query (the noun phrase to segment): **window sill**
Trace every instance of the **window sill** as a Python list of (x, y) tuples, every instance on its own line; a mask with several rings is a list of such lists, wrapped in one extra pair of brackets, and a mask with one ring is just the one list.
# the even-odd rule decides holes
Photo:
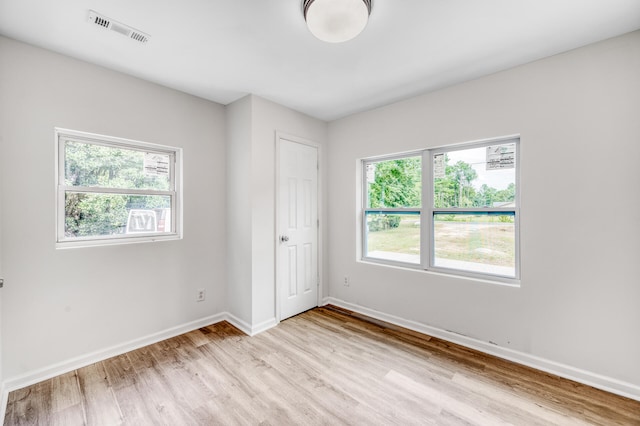
[(60, 242), (56, 242), (56, 249), (67, 249), (93, 247), (133, 244), (144, 243), (181, 240), (183, 236), (173, 233), (175, 234), (161, 235), (156, 235), (150, 236), (150, 235), (134, 237), (118, 238), (92, 239), (70, 240)]
[(359, 263), (393, 268), (407, 271), (411, 271), (435, 276), (458, 279), (480, 283), (499, 285), (514, 288), (521, 288), (521, 279), (492, 276), (479, 276), (475, 274), (454, 270), (450, 271), (442, 268), (423, 269), (421, 265), (388, 261), (371, 258), (362, 258)]

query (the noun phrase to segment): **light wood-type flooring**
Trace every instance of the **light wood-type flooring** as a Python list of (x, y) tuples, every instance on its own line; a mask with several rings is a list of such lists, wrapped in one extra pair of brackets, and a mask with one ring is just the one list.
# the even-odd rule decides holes
[(433, 338), (329, 306), (312, 310), (284, 321), (278, 326), (254, 337), (248, 337), (226, 322), (216, 324), (94, 364), (11, 393), (4, 424), (75, 425), (291, 425), (341, 424), (364, 425), (501, 425), (640, 424), (640, 402), (617, 396)]

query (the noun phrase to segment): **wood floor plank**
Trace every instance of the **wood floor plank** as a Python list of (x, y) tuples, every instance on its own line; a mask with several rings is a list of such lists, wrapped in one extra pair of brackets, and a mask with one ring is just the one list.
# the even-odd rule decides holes
[(59, 411), (52, 413), (49, 420), (49, 423), (38, 423), (41, 424), (45, 424), (53, 426), (76, 426), (85, 425), (86, 421), (83, 406), (80, 404), (71, 406)]
[(79, 386), (83, 399), (83, 405), (87, 424), (96, 425), (118, 425), (123, 423), (122, 415), (112, 390), (108, 382), (107, 375), (102, 361), (77, 370)]
[(49, 424), (51, 415), (51, 393), (52, 381), (45, 381), (15, 392), (17, 393), (12, 399), (11, 408), (7, 408), (5, 416), (5, 424), (18, 425), (32, 425)]
[(501, 425), (640, 425), (640, 402), (621, 397), (428, 336), (348, 311), (329, 306), (312, 310), (284, 321), (278, 326), (251, 338), (224, 321), (112, 358), (10, 393), (4, 425), (279, 425)]

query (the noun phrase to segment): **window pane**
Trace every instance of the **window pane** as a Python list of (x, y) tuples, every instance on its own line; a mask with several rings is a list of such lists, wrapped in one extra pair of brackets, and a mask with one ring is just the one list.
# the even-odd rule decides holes
[(515, 214), (511, 212), (488, 212), (484, 213), (458, 214), (452, 213), (434, 213), (434, 261), (433, 266), (455, 269), (465, 271), (486, 273), (510, 277), (515, 277)]
[(420, 213), (404, 214), (384, 214), (371, 212), (367, 212), (366, 217), (367, 233), (367, 257), (410, 263), (420, 264)]
[(515, 167), (515, 143), (505, 144), (452, 151), (433, 154), (434, 200), (434, 208), (463, 207), (515, 207), (516, 180)]
[(421, 207), (421, 156), (417, 156), (399, 159), (376, 162), (365, 163), (367, 186), (367, 208), (374, 208)]
[(65, 238), (125, 235), (133, 235), (143, 233), (164, 233), (171, 232), (171, 196), (150, 195), (92, 194), (73, 192), (66, 192), (65, 197)]
[(169, 161), (171, 157), (167, 154), (151, 153), (123, 148), (98, 145), (73, 141), (65, 141), (65, 185), (70, 186), (101, 187), (125, 189), (139, 189), (172, 190), (171, 185)]

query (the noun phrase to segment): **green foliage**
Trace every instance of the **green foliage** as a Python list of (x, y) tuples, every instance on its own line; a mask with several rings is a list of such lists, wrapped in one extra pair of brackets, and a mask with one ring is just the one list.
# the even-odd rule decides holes
[[(84, 187), (104, 187), (124, 189), (145, 189), (168, 190), (170, 185), (169, 177), (148, 175), (144, 174), (144, 152), (135, 150), (68, 141), (65, 145), (65, 184), (69, 186)], [(74, 237), (120, 234), (125, 232), (129, 209), (170, 208), (170, 198), (166, 196), (156, 196), (71, 192), (67, 192), (65, 200), (65, 235)]]
[(92, 187), (96, 186), (126, 189), (146, 189), (169, 190), (170, 180), (165, 176), (145, 175), (144, 170), (144, 152), (129, 149), (75, 142), (65, 142), (65, 185)]
[(369, 231), (374, 232), (393, 228), (397, 228), (400, 224), (402, 218), (398, 215), (391, 215), (377, 214), (370, 217), (369, 221), (367, 222)]
[(495, 188), (489, 187), (485, 184), (483, 184), (480, 190), (476, 195), (474, 206), (484, 206), (495, 207), (497, 203), (512, 203), (515, 199), (515, 183), (510, 183), (506, 189), (500, 190), (496, 190)]
[(459, 161), (454, 165), (448, 165), (449, 159), (445, 154), (445, 177), (435, 179), (434, 186), (434, 202), (436, 208), (459, 207), (475, 207), (476, 191), (472, 184), (477, 177), (477, 172), (467, 162)]
[(128, 196), (104, 194), (99, 195), (79, 193), (68, 193), (66, 197), (65, 210), (65, 231), (68, 236), (78, 236), (107, 235), (124, 233), (128, 214), (126, 207)]
[(369, 208), (417, 207), (421, 207), (421, 161), (420, 157), (411, 157), (402, 159), (386, 161), (375, 163), (375, 181), (370, 183), (368, 187), (369, 195)]
[[(371, 164), (375, 168), (374, 181), (368, 183), (368, 208), (388, 208), (421, 207), (421, 157), (410, 157), (401, 159), (385, 161)], [(499, 190), (484, 184), (477, 190), (472, 183), (478, 178), (477, 173), (470, 164), (463, 161), (458, 161), (454, 164), (449, 164), (449, 157), (445, 154), (445, 177), (434, 179), (434, 207), (439, 208), (459, 207), (463, 208), (484, 207), (496, 207), (498, 203), (510, 203), (515, 201), (515, 184), (511, 182), (506, 189)], [(374, 231), (387, 229), (392, 227), (385, 214), (369, 221), (369, 230)], [(453, 221), (459, 220), (453, 214), (448, 220)], [(513, 220), (508, 216), (501, 221), (507, 222)]]
[(435, 179), (434, 186), (434, 203), (436, 208), (461, 207), (496, 207), (496, 203), (509, 203), (515, 201), (515, 183), (510, 183), (506, 189), (498, 190), (485, 184), (483, 184), (478, 191), (473, 187), (473, 181), (478, 178), (476, 171), (467, 162), (459, 161), (454, 165), (449, 165), (447, 156), (445, 154), (445, 177)]

